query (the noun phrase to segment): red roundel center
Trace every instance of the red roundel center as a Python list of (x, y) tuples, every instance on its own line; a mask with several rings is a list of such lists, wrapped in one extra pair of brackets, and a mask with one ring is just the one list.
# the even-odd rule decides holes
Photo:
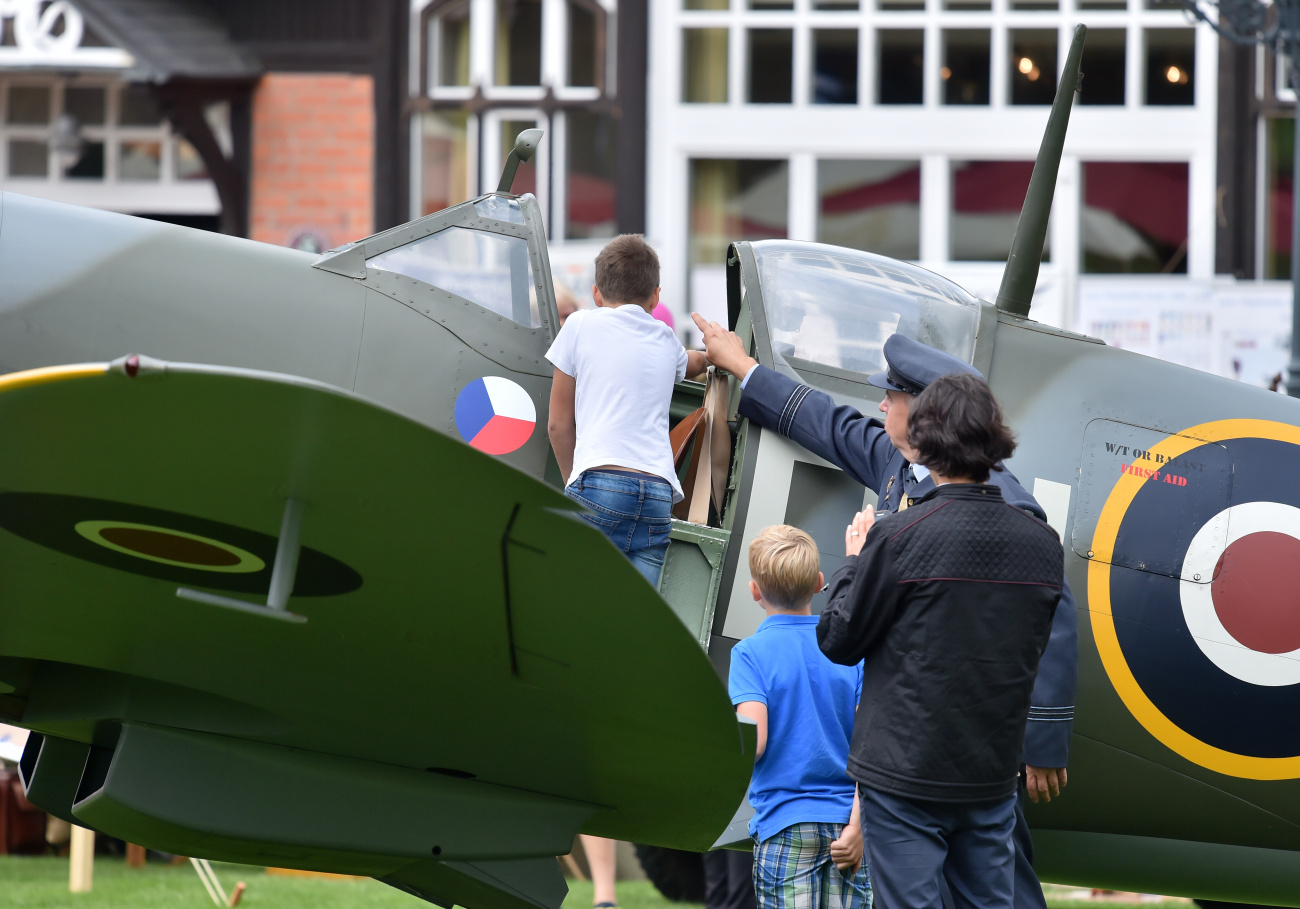
[(1261, 531), (1244, 536), (1229, 546), (1217, 562), (1211, 589), (1215, 610), (1225, 630), (1242, 645), (1258, 652), (1278, 654), (1300, 649), (1300, 540), (1286, 534), (1269, 531)]

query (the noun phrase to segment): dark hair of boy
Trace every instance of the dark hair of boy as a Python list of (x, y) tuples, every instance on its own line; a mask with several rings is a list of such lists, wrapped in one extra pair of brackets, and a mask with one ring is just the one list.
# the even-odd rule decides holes
[(660, 263), (656, 253), (640, 234), (624, 234), (614, 238), (601, 250), (595, 261), (595, 284), (606, 301), (619, 304), (631, 303), (642, 304), (649, 300), (654, 292), (660, 285)]
[(929, 384), (911, 405), (908, 423), (909, 443), (917, 451), (916, 462), (945, 477), (970, 479), (978, 483), (986, 482), (991, 470), (1001, 470), (1000, 462), (1012, 455), (1016, 446), (1014, 434), (1006, 425), (1001, 408), (986, 381), (980, 377), (966, 374), (953, 374), (938, 378)]

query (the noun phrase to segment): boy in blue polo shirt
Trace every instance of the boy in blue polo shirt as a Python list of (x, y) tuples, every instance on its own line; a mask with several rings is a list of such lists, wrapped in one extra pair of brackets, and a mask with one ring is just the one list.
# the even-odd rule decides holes
[(755, 842), (754, 883), (759, 909), (866, 909), (872, 900), (868, 871), (862, 861), (862, 843), (855, 786), (845, 771), (856, 708), (861, 696), (863, 667), (832, 664), (820, 651), (816, 637), (817, 617), (811, 615), (811, 598), (824, 585), (816, 546), (809, 534), (784, 524), (763, 529), (749, 547), (750, 591), (767, 615), (755, 634), (737, 644), (731, 652), (729, 692), (737, 712), (754, 720), (758, 727), (757, 757), (748, 798), (756, 812), (748, 829)]

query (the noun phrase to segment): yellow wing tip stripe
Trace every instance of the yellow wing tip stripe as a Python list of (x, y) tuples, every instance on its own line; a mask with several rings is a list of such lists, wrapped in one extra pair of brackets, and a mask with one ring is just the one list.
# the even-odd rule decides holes
[[(1121, 700), (1146, 731), (1174, 752), (1200, 766), (1229, 776), (1259, 780), (1282, 780), (1300, 778), (1300, 756), (1283, 758), (1260, 758), (1228, 752), (1197, 739), (1169, 720), (1145, 694), (1134, 676), (1119, 645), (1110, 598), (1111, 559), (1121, 521), (1145, 479), (1124, 475), (1114, 486), (1099, 517), (1093, 540), (1094, 557), (1088, 567), (1088, 604), (1094, 639), (1105, 670)], [(1171, 459), (1203, 444), (1239, 438), (1266, 438), (1300, 445), (1300, 427), (1256, 419), (1231, 419), (1198, 425), (1171, 436), (1149, 449)]]
[(105, 374), (109, 371), (109, 363), (88, 363), (36, 368), (0, 375), (0, 393), (11, 391), (23, 388), (65, 380)]

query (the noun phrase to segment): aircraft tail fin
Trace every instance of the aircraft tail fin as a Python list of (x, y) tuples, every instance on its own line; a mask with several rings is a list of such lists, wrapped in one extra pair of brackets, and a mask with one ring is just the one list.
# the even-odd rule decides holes
[(382, 882), (448, 909), (454, 906), (471, 906), (475, 909), (559, 909), (568, 890), (556, 858), (544, 857), (509, 860), (477, 861), (449, 861), (425, 860), (381, 878)]
[(1076, 28), (1060, 79), (1040, 149), (1035, 164), (995, 304), (999, 310), (1021, 316), (1028, 316), (1039, 271), (1053, 197), (1074, 94), (1079, 88), (1081, 58), (1087, 27), (1081, 24)]

